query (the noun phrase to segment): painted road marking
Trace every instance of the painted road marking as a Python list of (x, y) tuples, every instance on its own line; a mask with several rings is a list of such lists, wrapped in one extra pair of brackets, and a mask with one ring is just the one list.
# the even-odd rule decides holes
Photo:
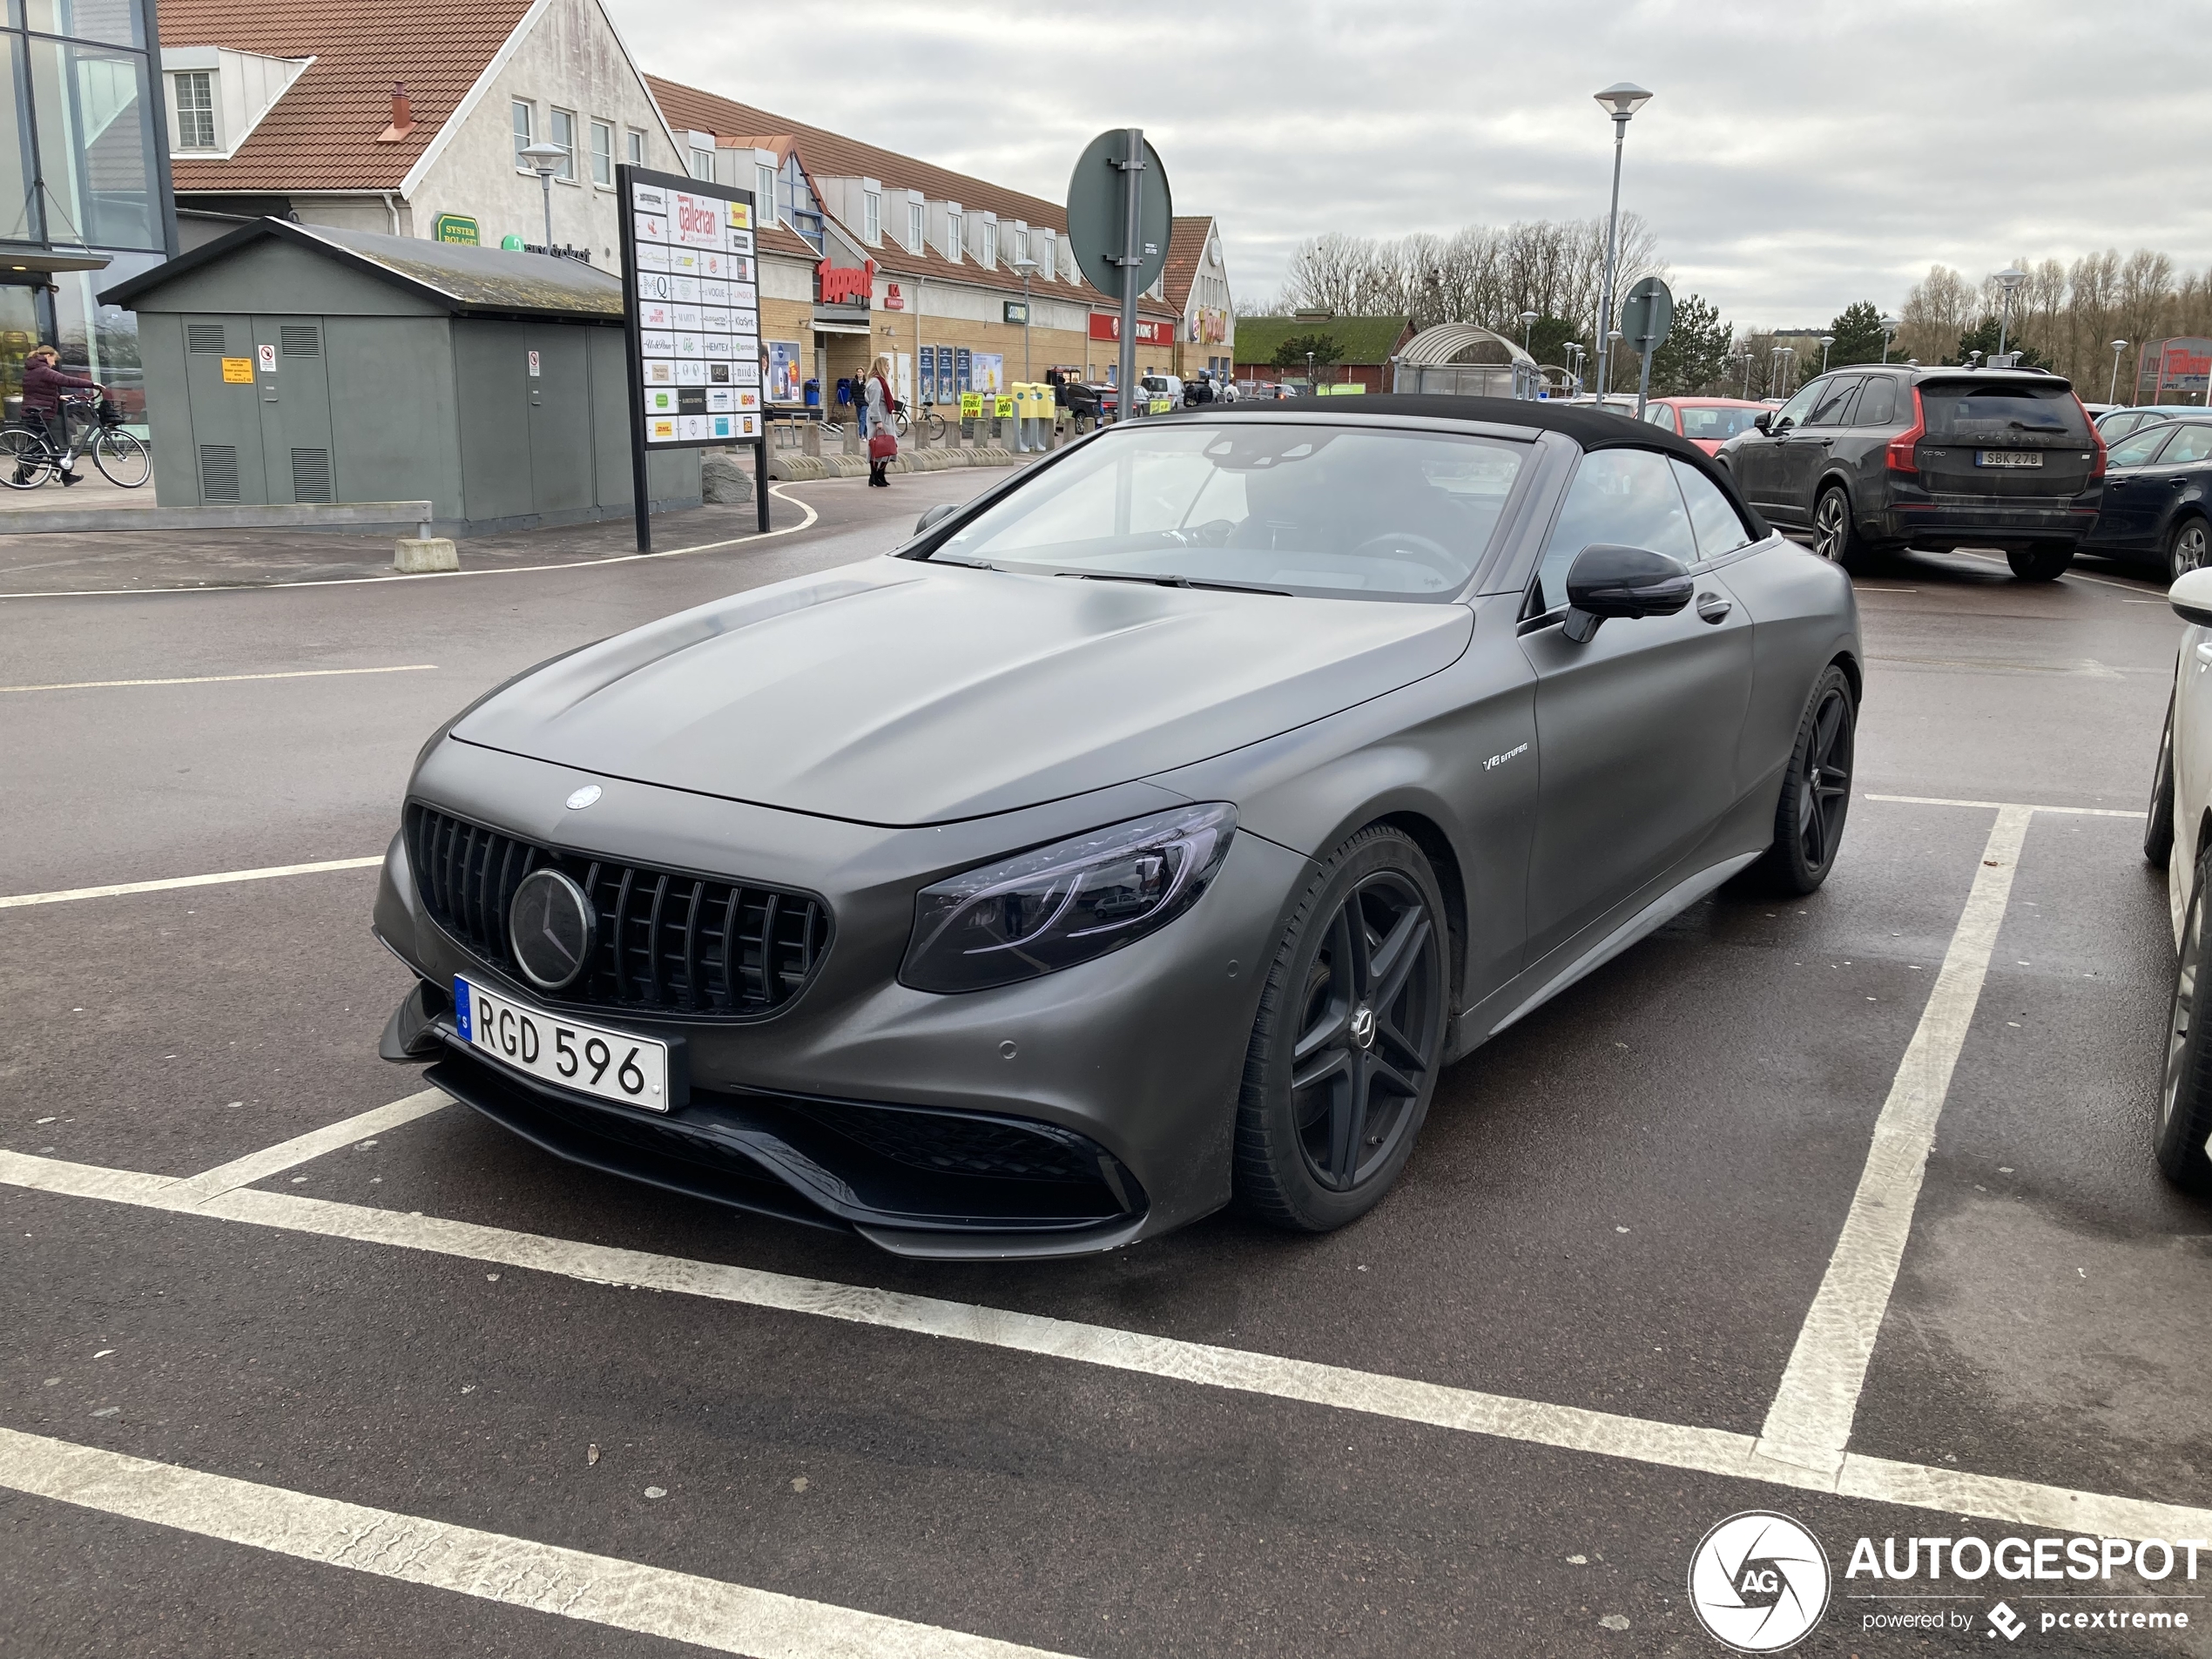
[(0, 1486), (94, 1511), (310, 1561), (732, 1654), (790, 1656), (792, 1659), (1055, 1659), (1045, 1650), (606, 1556), (182, 1467), (0, 1427)]
[(314, 862), (42, 893), (0, 896), (0, 909), (210, 886), (374, 867), (383, 863), (383, 854), (374, 856)]
[(337, 1150), (355, 1141), (395, 1129), (450, 1104), (450, 1096), (434, 1088), (266, 1148), (184, 1180), (177, 1190), (180, 1197), (190, 1194), (196, 1204), (254, 1183)]
[(1868, 793), (1863, 799), (1884, 803), (1925, 805), (2007, 812), (2013, 811), (2074, 815), (2100, 816), (2141, 819), (2146, 813), (2136, 810), (2067, 806)]
[(1957, 928), (1875, 1125), (1870, 1150), (1840, 1237), (1803, 1325), (1757, 1443), (1761, 1454), (1825, 1473), (1841, 1467), (1866, 1372), (1907, 1242), (1935, 1127), (1975, 1011), (2033, 808), (2007, 805), (1998, 811)]
[(119, 687), (160, 686), (381, 674), (416, 671), (435, 671), (435, 664), (411, 664), (393, 666), (266, 672), (154, 678), (99, 680), (83, 682), (0, 686), (0, 693), (33, 692)]
[(1837, 1468), (1821, 1472), (1760, 1455), (1751, 1435), (1497, 1395), (1472, 1389), (994, 1308), (259, 1190), (240, 1188), (198, 1203), (184, 1192), (192, 1181), (0, 1151), (0, 1184), (302, 1234), (367, 1243), (549, 1273), (590, 1284), (656, 1291), (944, 1339), (1173, 1381), (1649, 1464), (2010, 1522), (2134, 1538), (2212, 1535), (2212, 1511), (1847, 1454)]
[(460, 577), (481, 577), (557, 570), (585, 570), (641, 561), (664, 559), (719, 550), (804, 531), (819, 520), (819, 512), (806, 502), (786, 494), (782, 484), (771, 484), (769, 493), (799, 508), (806, 516), (800, 523), (770, 530), (678, 549), (547, 564), (318, 580), (261, 583), (201, 583), (189, 586), (0, 593), (0, 600), (133, 597), (168, 594), (197, 594), (421, 582)]

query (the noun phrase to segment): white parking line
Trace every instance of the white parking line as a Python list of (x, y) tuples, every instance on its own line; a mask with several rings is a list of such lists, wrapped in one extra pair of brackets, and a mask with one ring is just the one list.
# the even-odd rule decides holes
[(37, 692), (82, 689), (176, 685), (381, 674), (416, 671), (435, 671), (436, 664), (420, 664), (152, 678), (122, 679), (0, 686), (0, 693)]
[(1761, 1456), (1749, 1434), (1663, 1422), (1005, 1310), (259, 1190), (236, 1189), (199, 1203), (185, 1194), (192, 1181), (0, 1151), (0, 1184), (550, 1273), (589, 1284), (651, 1290), (954, 1340), (1169, 1380), (1649, 1464), (2023, 1524), (2060, 1525), (2117, 1537), (2212, 1536), (2212, 1512), (1849, 1455), (1825, 1473)]
[(374, 856), (248, 869), (184, 877), (14, 895), (0, 895), (0, 909), (266, 880), (297, 875), (371, 867), (383, 863), (383, 854)]
[(451, 1097), (433, 1088), (255, 1152), (184, 1180), (176, 1191), (198, 1204), (237, 1188), (247, 1186), (304, 1163), (318, 1158), (365, 1137), (378, 1135), (443, 1108)]
[(611, 1557), (374, 1508), (0, 1427), (0, 1487), (301, 1560), (728, 1653), (807, 1659), (1055, 1659), (1045, 1650)]
[(2146, 815), (2142, 811), (2002, 802), (1943, 798), (1931, 798), (1870, 793), (1862, 799), (1885, 803), (1935, 806), (1998, 811), (2017, 811), (2070, 815), (2100, 816), (2141, 819)]
[(1951, 944), (1875, 1125), (1871, 1148), (1842, 1232), (1800, 1332), (1757, 1443), (1761, 1454), (1824, 1473), (1840, 1468), (1867, 1370), (1905, 1246), (1937, 1121), (1975, 1011), (2033, 808), (2009, 806), (2000, 808)]

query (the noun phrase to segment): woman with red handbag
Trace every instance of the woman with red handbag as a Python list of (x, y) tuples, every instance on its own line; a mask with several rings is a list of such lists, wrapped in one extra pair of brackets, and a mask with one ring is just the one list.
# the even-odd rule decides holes
[(870, 487), (888, 487), (887, 467), (898, 454), (896, 435), (891, 420), (894, 402), (888, 381), (889, 358), (879, 355), (865, 383), (865, 401), (869, 435), (867, 441), (870, 464), (869, 481)]

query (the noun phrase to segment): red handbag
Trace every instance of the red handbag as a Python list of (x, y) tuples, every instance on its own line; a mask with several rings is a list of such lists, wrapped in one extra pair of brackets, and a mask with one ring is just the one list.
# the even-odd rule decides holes
[(888, 430), (878, 430), (868, 438), (868, 453), (871, 460), (881, 461), (895, 458), (898, 452), (896, 436)]

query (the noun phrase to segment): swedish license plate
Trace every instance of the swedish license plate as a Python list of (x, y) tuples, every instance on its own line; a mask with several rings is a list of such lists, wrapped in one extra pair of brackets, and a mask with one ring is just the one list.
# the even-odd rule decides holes
[(670, 1109), (668, 1049), (662, 1042), (556, 1016), (456, 976), (453, 985), (457, 1031), (471, 1049), (516, 1070), (563, 1089), (655, 1111)]
[(1976, 464), (1980, 467), (2002, 469), (2017, 468), (2040, 469), (2043, 465), (2043, 455), (2038, 451), (1998, 450), (1978, 450), (1976, 455)]

